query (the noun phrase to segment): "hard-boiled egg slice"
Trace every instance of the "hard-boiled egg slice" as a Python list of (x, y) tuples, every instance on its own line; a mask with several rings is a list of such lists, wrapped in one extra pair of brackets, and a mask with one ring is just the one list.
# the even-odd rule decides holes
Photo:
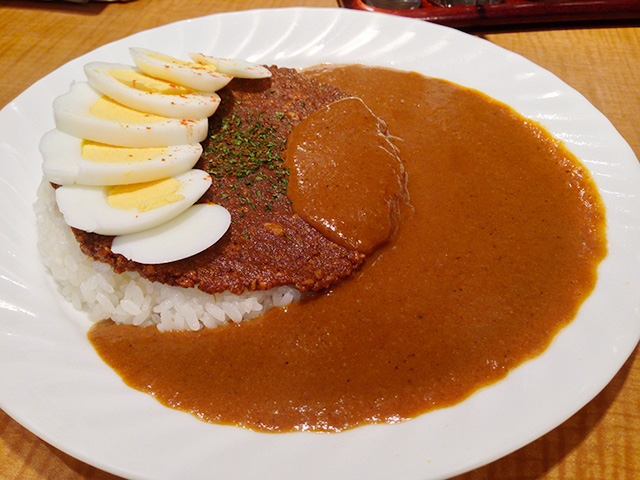
[(138, 68), (148, 75), (173, 82), (195, 90), (206, 92), (214, 92), (224, 87), (233, 77), (223, 73), (217, 72), (211, 66), (194, 62), (185, 61), (157, 52), (141, 48), (131, 48), (130, 51), (134, 62)]
[(93, 62), (85, 65), (84, 70), (90, 85), (100, 92), (125, 106), (137, 110), (167, 117), (194, 119), (199, 119), (211, 116), (220, 104), (220, 97), (215, 93), (196, 92), (188, 88), (161, 79), (150, 77), (134, 67), (128, 65), (97, 62)]
[(218, 58), (198, 53), (192, 53), (188, 55), (196, 62), (203, 65), (209, 65), (215, 68), (218, 72), (234, 76), (240, 78), (249, 78), (254, 79), (271, 77), (271, 72), (263, 66), (252, 63), (239, 59), (230, 59)]
[(73, 136), (111, 145), (133, 147), (160, 147), (170, 145), (181, 145), (199, 142), (206, 138), (208, 127), (208, 118), (193, 120), (169, 118), (139, 111), (127, 107), (98, 92), (86, 82), (75, 82), (67, 93), (56, 98), (53, 103), (55, 121), (58, 129)]
[(56, 202), (67, 224), (78, 229), (105, 235), (124, 235), (153, 228), (176, 217), (196, 202), (210, 186), (212, 181), (210, 176), (202, 170), (191, 170), (175, 177), (138, 184), (106, 187), (79, 185), (62, 186), (56, 189)]
[(40, 149), (43, 159), (43, 171), (47, 180), (60, 185), (82, 184), (87, 185), (114, 185), (144, 182), (174, 176), (189, 170), (196, 164), (202, 152), (202, 146), (198, 143), (186, 145), (144, 148), (122, 147), (108, 145), (78, 138), (55, 129), (46, 133), (41, 140)]
[(166, 263), (190, 257), (208, 248), (219, 240), (225, 233), (230, 226), (231, 218), (229, 213), (223, 206), (210, 204), (194, 205), (172, 220), (152, 229), (137, 233), (114, 237), (111, 248), (114, 253), (120, 254), (133, 261), (146, 264), (155, 264)]

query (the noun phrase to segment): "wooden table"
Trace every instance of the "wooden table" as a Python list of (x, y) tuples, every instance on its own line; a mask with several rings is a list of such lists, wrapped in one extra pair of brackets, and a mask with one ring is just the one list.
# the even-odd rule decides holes
[[(294, 6), (336, 7), (335, 0), (246, 0), (137, 0), (130, 3), (92, 3), (81, 5), (71, 3), (14, 1), (0, 1), (0, 108), (4, 106), (35, 81), (72, 59), (106, 43), (136, 32), (175, 21), (217, 12), (254, 8)], [(563, 424), (540, 439), (512, 454), (487, 466), (456, 478), (456, 480), (541, 480), (640, 479), (640, 356), (636, 351), (605, 390), (584, 408)], [(497, 32), (480, 34), (491, 42), (521, 54), (554, 73), (581, 92), (608, 117), (640, 158), (640, 28), (628, 25), (623, 27), (532, 29), (520, 32)], [(118, 480), (113, 476), (80, 462), (43, 442), (0, 411), (0, 480)]]

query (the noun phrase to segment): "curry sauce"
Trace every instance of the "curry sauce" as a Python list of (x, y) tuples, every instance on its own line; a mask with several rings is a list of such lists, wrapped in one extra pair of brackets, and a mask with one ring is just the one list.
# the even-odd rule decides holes
[(404, 168), (383, 122), (371, 112), (361, 99), (352, 97), (335, 102), (311, 115), (295, 128), (289, 138), (284, 166), (290, 171), (287, 194), (296, 213), (325, 236), (336, 243), (369, 255), (390, 240), (395, 233), (399, 220), (401, 203), (408, 200)]
[(332, 289), (285, 308), (275, 308), (256, 320), (195, 332), (160, 332), (154, 327), (119, 326), (109, 321), (97, 323), (88, 336), (103, 359), (132, 387), (150, 393), (164, 404), (190, 412), (204, 420), (275, 432), (303, 430), (338, 431), (373, 422), (395, 422), (462, 401), (479, 388), (501, 379), (513, 368), (543, 351), (558, 331), (572, 319), (595, 285), (597, 265), (606, 253), (604, 209), (588, 173), (570, 153), (539, 126), (481, 94), (438, 79), (386, 69), (357, 66), (336, 66), (311, 69), (308, 73), (362, 98), (368, 107), (386, 123), (406, 172), (409, 203), (403, 203), (394, 239), (375, 252), (354, 275)]

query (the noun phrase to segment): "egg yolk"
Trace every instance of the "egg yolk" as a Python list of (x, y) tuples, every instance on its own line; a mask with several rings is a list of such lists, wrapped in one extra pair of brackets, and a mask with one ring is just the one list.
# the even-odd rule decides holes
[(132, 70), (112, 70), (108, 73), (118, 81), (128, 86), (144, 92), (171, 95), (186, 95), (194, 92), (190, 89), (159, 79), (154, 78)]
[(158, 156), (164, 155), (168, 152), (168, 147), (142, 148), (120, 147), (103, 144), (86, 140), (82, 140), (81, 155), (84, 159), (99, 162), (109, 163), (134, 162), (146, 161)]
[(119, 122), (133, 124), (144, 124), (160, 122), (167, 120), (167, 118), (160, 116), (142, 112), (128, 108), (108, 98), (103, 96), (92, 104), (89, 109), (90, 113), (97, 117)]
[(174, 178), (165, 178), (165, 179), (128, 185), (120, 185), (108, 187), (107, 192), (107, 202), (111, 207), (121, 209), (135, 209), (142, 213), (174, 203), (185, 198), (179, 192), (181, 188), (181, 183)]

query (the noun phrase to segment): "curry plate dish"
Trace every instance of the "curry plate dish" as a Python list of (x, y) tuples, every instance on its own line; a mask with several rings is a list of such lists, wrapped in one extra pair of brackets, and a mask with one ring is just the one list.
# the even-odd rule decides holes
[[(332, 242), (365, 255), (351, 274), (313, 294), (288, 286), (211, 294), (190, 286), (160, 285), (145, 278), (125, 261), (118, 286), (100, 283), (114, 273), (110, 264), (98, 261), (85, 277), (84, 265), (68, 278), (92, 278), (61, 289), (82, 310), (93, 286), (116, 290), (115, 298), (101, 295), (94, 312), (80, 315), (59, 302), (68, 319), (81, 318), (80, 323), (40, 322), (39, 306), (21, 307), (20, 295), (12, 297), (16, 313), (31, 311), (33, 332), (22, 332), (1, 354), (19, 373), (28, 356), (7, 357), (36, 332), (49, 332), (40, 347), (57, 344), (56, 353), (40, 370), (51, 371), (73, 352), (75, 368), (65, 374), (71, 384), (79, 374), (92, 393), (49, 403), (58, 418), (68, 418), (64, 411), (85, 412), (81, 417), (101, 424), (99, 437), (84, 435), (88, 428), (67, 421), (68, 431), (84, 443), (60, 437), (48, 420), (24, 412), (33, 401), (16, 403), (4, 395), (1, 406), (55, 445), (106, 470), (135, 478), (203, 478), (217, 470), (223, 479), (258, 474), (255, 464), (292, 479), (302, 467), (294, 458), (307, 458), (312, 478), (327, 478), (327, 463), (300, 453), (307, 448), (327, 454), (346, 469), (340, 475), (369, 477), (387, 473), (409, 478), (443, 478), (505, 453), (556, 424), (599, 389), (620, 358), (605, 361), (609, 335), (621, 330), (617, 321), (596, 321), (603, 296), (623, 294), (615, 308), (625, 305), (623, 292), (635, 284), (621, 239), (630, 234), (628, 217), (633, 196), (611, 196), (609, 192), (632, 187), (608, 185), (612, 178), (635, 178), (627, 150), (607, 138), (599, 141), (620, 159), (612, 176), (589, 144), (560, 133), (552, 117), (541, 103), (514, 100), (483, 81), (499, 62), (525, 83), (528, 100), (554, 90), (565, 110), (598, 126), (591, 139), (612, 131), (578, 95), (530, 64), (475, 39), (439, 27), (377, 15), (295, 10), (217, 16), (207, 19), (228, 35), (249, 23), (261, 37), (269, 36), (259, 25), (273, 24), (277, 15), (291, 15), (299, 49), (279, 54), (223, 47), (205, 52), (230, 58), (250, 58), (262, 64), (293, 67), (323, 64), (297, 73), (350, 96), (308, 113), (289, 134), (285, 162), (290, 173), (286, 193), (295, 212)], [(364, 195), (387, 236), (368, 250), (335, 226), (350, 215), (326, 223), (331, 208), (346, 211)], [(390, 48), (387, 38), (370, 37), (366, 50), (340, 47), (341, 42), (373, 32), (371, 22), (382, 22), (402, 33), (397, 46), (413, 35), (436, 42), (421, 61), (408, 60), (396, 49), (392, 59), (376, 49), (377, 42)], [(87, 62), (124, 61), (124, 55), (105, 49), (80, 60), (48, 90), (63, 93), (71, 77), (79, 79)], [(233, 214), (225, 216), (224, 198), (204, 197), (195, 206), (216, 205), (209, 242), (224, 242)], [(124, 425), (129, 411), (137, 411), (133, 435), (144, 446), (136, 457), (117, 453), (129, 441), (113, 442), (115, 425)], [(589, 373), (594, 385), (575, 389), (585, 393), (577, 400), (570, 390), (583, 378), (572, 359), (599, 358), (609, 373)], [(479, 72), (470, 78), (448, 69), (458, 45), (488, 61), (485, 71), (469, 59), (463, 71)], [(141, 36), (123, 43), (167, 50), (178, 56), (202, 48), (193, 38), (179, 48)], [(167, 320), (162, 330), (135, 306), (142, 294), (169, 310), (153, 312)], [(477, 433), (494, 429), (512, 432), (513, 442), (475, 442)], [(209, 121), (223, 118), (225, 94), (244, 81), (230, 80), (215, 90), (222, 100)], [(554, 403), (531, 429), (529, 402)], [(61, 242), (79, 249), (72, 231), (59, 216), (52, 232), (65, 232)], [(253, 430), (339, 432), (328, 435), (294, 433), (260, 434)], [(325, 28), (333, 32), (328, 50), (317, 50)], [(358, 160), (358, 142), (380, 146)], [(377, 453), (371, 465), (358, 460), (361, 448)], [(45, 182), (40, 191), (49, 203), (58, 191)], [(253, 461), (222, 461), (232, 449), (237, 460), (247, 451)], [(170, 306), (193, 301), (192, 310), (180, 314)], [(99, 363), (85, 335), (88, 329), (89, 341), (115, 373)], [(83, 337), (80, 351), (63, 336)], [(453, 453), (464, 446), (476, 452), (468, 458)], [(320, 165), (310, 152), (321, 152), (330, 165)], [(159, 439), (185, 438), (171, 449)], [(191, 117), (182, 123), (198, 131), (201, 123)], [(585, 338), (581, 332), (598, 331), (597, 343)], [(277, 224), (267, 230), (290, 241)], [(617, 283), (622, 274), (624, 286), (612, 290), (601, 286)], [(537, 112), (554, 137), (533, 120)], [(41, 285), (43, 305), (48, 305), (49, 290)], [(102, 452), (100, 437), (116, 455)], [(126, 237), (130, 233), (97, 233), (101, 236)], [(245, 80), (256, 87), (272, 80)], [(151, 395), (124, 388), (120, 380)], [(218, 185), (212, 180), (207, 195), (214, 195)], [(13, 282), (8, 291), (33, 282)], [(549, 390), (555, 376), (566, 380)], [(99, 403), (100, 417), (87, 413)], [(315, 194), (320, 201), (300, 206)], [(500, 101), (462, 85), (477, 87)], [(555, 137), (564, 138), (575, 157)], [(313, 173), (322, 172), (322, 189)], [(205, 173), (204, 161), (192, 168)], [(175, 38), (182, 26), (169, 27)], [(176, 192), (178, 185), (157, 185)], [(171, 288), (184, 288), (182, 299)], [(590, 347), (586, 358), (579, 344)], [(103, 373), (109, 389), (100, 387)], [(169, 229), (150, 230), (165, 235)]]
[[(171, 207), (182, 199), (182, 189), (156, 190), (157, 177), (115, 186), (51, 185), (59, 211), (94, 268), (142, 277), (136, 291), (144, 291), (149, 282), (183, 294), (194, 288), (214, 298), (219, 293), (236, 295), (282, 287), (311, 292), (295, 304), (266, 308), (261, 317), (223, 324), (211, 329), (168, 327), (148, 294), (142, 299), (159, 323), (102, 320), (89, 331), (89, 338), (100, 355), (130, 385), (203, 420), (274, 432), (303, 430), (337, 432), (369, 423), (401, 421), (463, 400), (479, 388), (502, 378), (514, 367), (544, 350), (558, 330), (569, 322), (595, 285), (597, 266), (606, 253), (604, 209), (594, 183), (578, 160), (539, 126), (480, 93), (444, 81), (394, 69), (351, 64), (318, 66), (300, 71), (275, 67), (250, 66), (252, 72), (262, 69), (259, 78), (227, 78), (214, 95), (222, 101), (212, 113), (201, 157), (191, 171), (211, 179), (197, 206), (223, 208), (230, 214), (222, 220), (201, 219), (192, 231), (181, 225), (168, 227), (178, 243), (196, 238), (213, 222), (226, 226), (202, 250), (171, 261), (146, 262), (122, 249), (117, 226), (86, 229), (66, 200), (80, 188), (106, 189), (107, 203), (117, 212), (138, 208), (138, 217)], [(176, 88), (173, 83), (150, 89), (163, 80), (142, 69), (131, 88), (161, 99)], [(146, 50), (144, 54), (174, 70), (200, 70), (210, 65), (184, 61)], [(41, 250), (47, 264), (70, 259), (50, 242), (56, 235), (43, 227)], [(121, 65), (106, 66), (100, 71), (117, 79), (132, 72)], [(70, 135), (78, 131), (61, 121), (65, 112), (55, 100), (58, 129)], [(192, 56), (197, 59), (208, 58), (215, 67), (205, 71), (229, 75), (214, 57)], [(159, 146), (142, 134), (133, 140), (144, 148)], [(155, 229), (145, 230), (140, 242), (155, 241)], [(125, 290), (119, 306), (137, 307)], [(52, 164), (56, 158), (43, 146), (45, 161)], [(111, 111), (102, 117), (92, 105), (88, 113), (111, 120)], [(84, 142), (101, 139), (89, 129)], [(38, 208), (41, 218), (56, 207)], [(90, 85), (95, 66), (86, 66)], [(133, 196), (135, 203), (121, 201), (122, 195)], [(116, 151), (129, 145), (101, 146)], [(75, 265), (63, 280), (74, 278)], [(97, 293), (93, 304), (104, 303)]]

